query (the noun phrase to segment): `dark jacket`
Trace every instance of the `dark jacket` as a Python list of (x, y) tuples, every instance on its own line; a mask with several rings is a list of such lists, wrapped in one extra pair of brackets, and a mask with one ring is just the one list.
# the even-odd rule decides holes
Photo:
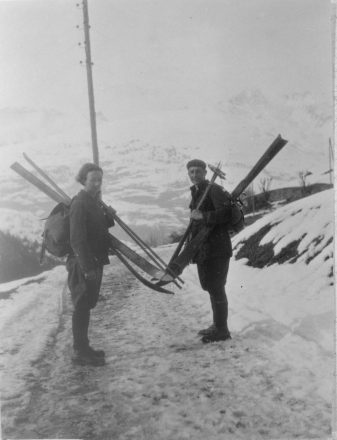
[(101, 265), (109, 264), (108, 252), (109, 248), (108, 228), (114, 225), (114, 221), (105, 211), (101, 206), (98, 201), (93, 198), (90, 194), (82, 190), (73, 198), (70, 208), (70, 244), (83, 272), (87, 272)]
[[(230, 194), (223, 189), (220, 185), (213, 184), (204, 201), (199, 209), (203, 215), (203, 220), (197, 221), (193, 220), (191, 230), (190, 240), (197, 234), (199, 230), (205, 226), (211, 226), (212, 229), (208, 237), (193, 260), (197, 263), (214, 258), (220, 258), (218, 257), (228, 258), (232, 256), (232, 248), (230, 236), (228, 230), (229, 222), (231, 218)], [(207, 188), (209, 182), (206, 180), (197, 186), (193, 185), (191, 188), (192, 199), (189, 208), (192, 210), (196, 209), (199, 201)]]

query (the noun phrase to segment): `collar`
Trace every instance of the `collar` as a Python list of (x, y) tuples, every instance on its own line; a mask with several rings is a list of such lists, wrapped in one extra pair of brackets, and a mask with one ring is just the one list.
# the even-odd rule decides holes
[(190, 189), (192, 193), (195, 193), (200, 190), (205, 190), (209, 183), (209, 181), (205, 179), (205, 180), (196, 185), (192, 185), (190, 188)]
[(94, 197), (88, 192), (83, 189), (82, 188), (78, 194), (81, 198), (86, 198), (95, 202), (99, 201), (98, 200), (98, 199)]

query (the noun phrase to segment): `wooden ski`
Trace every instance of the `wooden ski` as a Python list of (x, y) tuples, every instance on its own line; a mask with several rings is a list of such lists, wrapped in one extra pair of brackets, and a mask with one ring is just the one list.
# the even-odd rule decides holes
[[(216, 167), (212, 167), (209, 165), (213, 172), (213, 175), (207, 186), (207, 187), (200, 200), (196, 209), (198, 210), (202, 205), (213, 185), (217, 177), (220, 177), (221, 179), (225, 179), (225, 174), (221, 170), (221, 161)], [(169, 268), (172, 268), (174, 261), (176, 264), (176, 260), (183, 246), (189, 235), (193, 222), (193, 220), (190, 220), (189, 224), (184, 234), (180, 240), (177, 247), (174, 252), (170, 260), (169, 264)]]
[[(233, 200), (238, 199), (241, 194), (256, 177), (278, 153), (287, 143), (288, 141), (282, 138), (279, 134), (271, 145), (267, 149), (244, 179), (239, 183), (231, 193), (231, 197)], [(205, 226), (198, 233), (185, 247), (179, 255), (173, 254), (176, 256), (170, 260), (169, 266), (171, 270), (170, 273), (174, 272), (176, 275), (180, 275), (193, 258), (196, 253), (211, 231), (212, 227)], [(166, 283), (163, 278), (161, 285), (167, 284)]]
[[(166, 263), (130, 228), (121, 220), (112, 207), (107, 205), (101, 200), (102, 205), (125, 232), (133, 239), (152, 261), (156, 264), (157, 268), (161, 269), (165, 272), (164, 276), (162, 272), (154, 270), (151, 264), (146, 265), (147, 261), (144, 258), (140, 261), (137, 254), (121, 242), (119, 242), (119, 246), (124, 246), (124, 251), (129, 253), (131, 261), (136, 261), (144, 264), (144, 266), (148, 268), (145, 271), (158, 280), (158, 277), (164, 279), (166, 283), (172, 282), (180, 289), (182, 288), (174, 278), (174, 273), (170, 275), (170, 269)], [(70, 202), (71, 200), (63, 190), (51, 179), (49, 175), (34, 162), (27, 154), (23, 153), (24, 157), (27, 161), (54, 189), (56, 191)], [(177, 276), (177, 280), (183, 283), (183, 281)]]
[(167, 290), (162, 287), (157, 283), (153, 283), (141, 276), (129, 263), (121, 251), (116, 248), (117, 249), (114, 249), (116, 257), (123, 263), (134, 276), (146, 286), (155, 291), (168, 294), (173, 294), (175, 293), (168, 290)]
[[(164, 271), (154, 266), (149, 262), (126, 245), (117, 238), (111, 234), (109, 235), (111, 246), (113, 250), (119, 250), (119, 252), (135, 264), (145, 272), (150, 275), (154, 278), (158, 280), (164, 275)], [(171, 280), (172, 282), (172, 277)]]
[[(111, 241), (111, 246), (114, 251), (117, 251), (116, 255), (125, 265), (126, 258), (139, 267), (143, 271), (157, 280), (164, 276), (167, 280), (167, 274), (162, 270), (154, 266), (149, 262), (134, 251), (111, 234), (109, 234)], [(67, 206), (71, 203), (71, 198), (67, 196), (65, 197), (58, 192), (51, 188), (45, 183), (23, 167), (23, 166), (16, 162), (11, 165), (11, 168), (22, 177), (43, 192), (53, 200), (58, 203), (63, 203)], [(150, 288), (159, 292), (168, 293), (174, 293), (162, 288), (160, 285), (151, 282), (147, 280), (139, 274), (137, 272), (137, 278), (145, 285)], [(129, 264), (125, 266), (130, 270), (131, 265)], [(132, 273), (135, 274), (135, 270), (133, 269)], [(123, 258), (120, 258), (121, 254)]]

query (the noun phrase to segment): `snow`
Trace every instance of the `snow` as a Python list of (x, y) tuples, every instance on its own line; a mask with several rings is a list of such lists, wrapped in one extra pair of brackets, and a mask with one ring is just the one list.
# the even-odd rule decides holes
[[(308, 177), (307, 183), (319, 182), (328, 183), (329, 177), (321, 172), (326, 170), (328, 161), (326, 155), (326, 139), (330, 130), (330, 118), (324, 119), (323, 127), (308, 109), (309, 103), (302, 96), (284, 97), (279, 104), (274, 99), (264, 97), (261, 91), (247, 92), (240, 94), (228, 102), (218, 102), (219, 108), (205, 112), (186, 110), (156, 114), (149, 113), (133, 118), (98, 121), (100, 162), (104, 170), (103, 192), (105, 201), (109, 203), (128, 220), (130, 226), (148, 228), (149, 223), (147, 207), (160, 211), (161, 218), (155, 221), (166, 228), (168, 233), (175, 231), (181, 222), (186, 222), (181, 210), (186, 207), (189, 196), (189, 183), (185, 165), (192, 157), (199, 157), (212, 164), (222, 161), (226, 177), (224, 185), (230, 192), (244, 177), (280, 132), (289, 142), (271, 163), (263, 170), (256, 183), (265, 176), (273, 177), (272, 189), (299, 184), (298, 172), (308, 168), (313, 174)], [(41, 209), (45, 218), (55, 204), (15, 173), (9, 166), (16, 161), (31, 170), (21, 155), (25, 152), (35, 161), (72, 197), (80, 188), (74, 178), (81, 164), (92, 160), (87, 121), (76, 121), (73, 127), (69, 122), (72, 118), (69, 114), (50, 111), (0, 109), (0, 120), (4, 119), (4, 124), (0, 128), (0, 137), (3, 130), (7, 133), (9, 125), (15, 138), (1, 146), (0, 174), (1, 188), (0, 217), (4, 217), (0, 226), (11, 227), (10, 222), (5, 223), (5, 216), (1, 211), (9, 207), (15, 211), (33, 214)], [(277, 113), (281, 110), (290, 126), (280, 127), (280, 118)], [(303, 134), (300, 130), (299, 117), (302, 127), (304, 118), (306, 141), (302, 140)], [(32, 122), (32, 134), (27, 133), (24, 128)], [(60, 132), (56, 131), (63, 124), (65, 128)], [(261, 127), (261, 113), (263, 122)]]
[[(229, 327), (233, 336), (232, 341), (203, 346), (196, 336), (197, 329), (210, 324), (210, 308), (207, 294), (201, 291), (194, 265), (189, 266), (182, 275), (185, 282), (182, 291), (173, 286), (175, 293), (173, 297), (149, 291), (133, 279), (112, 257), (111, 264), (105, 271), (104, 301), (97, 308), (94, 324), (109, 352), (107, 377), (100, 371), (95, 378), (100, 387), (95, 409), (103, 418), (105, 405), (110, 408), (105, 422), (110, 429), (117, 429), (113, 421), (122, 411), (129, 422), (114, 438), (119, 439), (133, 438), (157, 440), (160, 425), (160, 438), (164, 440), (174, 438), (184, 439), (263, 438), (322, 438), (329, 433), (334, 386), (334, 290), (331, 277), (333, 225), (332, 200), (334, 191), (328, 190), (280, 208), (262, 218), (238, 234), (233, 241), (234, 247), (268, 224), (272, 226), (262, 243), (273, 242), (275, 254), (293, 240), (301, 240), (297, 251), (304, 254), (294, 263), (275, 264), (259, 269), (247, 266), (245, 260), (232, 259), (226, 288), (229, 302)], [(1, 395), (3, 410), (3, 426), (15, 431), (15, 414), (28, 407), (32, 394), (31, 380), (39, 376), (40, 357), (49, 350), (66, 353), (70, 345), (70, 301), (65, 288), (66, 274), (63, 266), (37, 276), (1, 285), (0, 298), (1, 345), (0, 358), (2, 373)], [(64, 365), (51, 362), (53, 375), (48, 380), (55, 400), (42, 403), (53, 413), (61, 415), (63, 429), (68, 429), (67, 415), (61, 405), (71, 405), (56, 396), (63, 391), (57, 386), (62, 376), (59, 370), (66, 365), (65, 377), (74, 377), (68, 356), (64, 355)], [(175, 246), (166, 245), (157, 250), (167, 262)], [(121, 399), (119, 409), (111, 408), (111, 395)], [(72, 405), (84, 396), (91, 402), (92, 395), (73, 394)], [(142, 411), (145, 420), (135, 422), (136, 414)], [(59, 327), (65, 315), (67, 332)], [(150, 417), (154, 410), (157, 422)]]
[(22, 239), (26, 238), (32, 242), (37, 241), (35, 240), (42, 241), (41, 236), (43, 228), (43, 223), (42, 219), (47, 217), (35, 215), (28, 212), (22, 212), (12, 209), (1, 209), (0, 226), (0, 230), (5, 233), (9, 233), (14, 236), (21, 237)]

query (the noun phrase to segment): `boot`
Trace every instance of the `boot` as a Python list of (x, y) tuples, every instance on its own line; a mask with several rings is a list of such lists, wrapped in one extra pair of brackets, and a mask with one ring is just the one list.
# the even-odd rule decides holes
[(95, 355), (87, 348), (85, 349), (74, 349), (74, 352), (72, 358), (72, 362), (77, 365), (86, 366), (84, 365), (93, 366), (101, 366), (105, 365), (105, 358), (103, 357), (99, 357)]
[(213, 321), (212, 326), (211, 324), (208, 328), (202, 329), (198, 332), (198, 335), (202, 336), (206, 336), (211, 333), (215, 330), (215, 311), (214, 300), (211, 294), (210, 296), (210, 300), (212, 309)]
[(94, 356), (101, 358), (104, 358), (105, 357), (105, 353), (104, 350), (96, 349), (95, 349), (90, 346), (87, 347), (89, 348), (87, 348), (89, 352), (90, 353)]
[(230, 339), (231, 339), (231, 337), (230, 332), (226, 329), (219, 329), (215, 328), (211, 333), (202, 337), (202, 342), (205, 343), (215, 342), (220, 341), (224, 341)]
[(202, 342), (205, 343), (220, 341), (224, 341), (232, 338), (227, 326), (228, 304), (226, 298), (221, 301), (214, 301), (214, 310), (215, 326), (213, 331), (206, 335), (202, 336)]
[(215, 329), (216, 328), (214, 322), (212, 325), (207, 328), (203, 329), (201, 329), (198, 333), (198, 335), (203, 336), (210, 335), (208, 334), (212, 333)]
[(73, 346), (74, 350), (86, 350), (89, 344), (88, 333), (90, 317), (90, 309), (84, 304), (78, 304), (76, 308), (74, 309), (72, 317)]

